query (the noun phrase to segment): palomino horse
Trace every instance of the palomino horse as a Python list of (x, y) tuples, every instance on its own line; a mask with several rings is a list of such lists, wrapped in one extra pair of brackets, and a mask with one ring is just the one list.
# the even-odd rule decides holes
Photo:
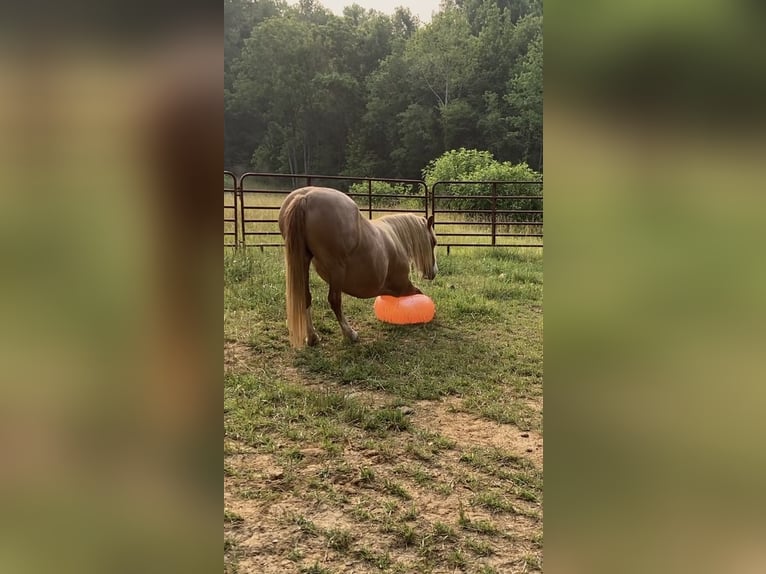
[(309, 268), (312, 261), (318, 274), (329, 286), (328, 299), (345, 337), (354, 342), (359, 337), (348, 323), (342, 311), (341, 300), (342, 292), (358, 298), (370, 298), (380, 295), (403, 296), (421, 293), (410, 281), (409, 274), (412, 263), (429, 280), (434, 278), (438, 270), (434, 252), (436, 239), (433, 228), (433, 216), (427, 218), (408, 213), (389, 215), (371, 221), (364, 217), (354, 201), (340, 190), (318, 187), (304, 187), (291, 192), (283, 202), (279, 215), (279, 229), (285, 241), (287, 321), (291, 344), (295, 347), (317, 344), (318, 337), (312, 323), (310, 311), (312, 297), (309, 288)]

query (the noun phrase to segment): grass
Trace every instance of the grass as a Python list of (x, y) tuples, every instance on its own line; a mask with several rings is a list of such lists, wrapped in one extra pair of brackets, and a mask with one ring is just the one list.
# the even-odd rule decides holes
[(303, 516), (296, 516), (293, 520), (298, 527), (302, 533), (311, 536), (319, 536), (319, 530), (315, 524), (310, 520), (307, 519)]
[(475, 555), (484, 557), (493, 555), (495, 553), (493, 548), (489, 543), (473, 538), (467, 538), (464, 543), (465, 547), (469, 550)]
[(235, 512), (224, 509), (224, 524), (228, 523), (234, 527), (241, 525), (244, 521), (242, 517)]
[(480, 519), (470, 519), (466, 514), (462, 505), (459, 511), (459, 524), (464, 530), (481, 534), (489, 534), (491, 535), (500, 533), (497, 526), (488, 520)]
[(412, 498), (411, 496), (402, 485), (391, 480), (387, 480), (383, 483), (383, 487), (386, 492), (403, 500), (409, 500)]
[(377, 552), (365, 547), (354, 552), (356, 557), (376, 567), (381, 570), (387, 570), (392, 564), (390, 554)]
[[(312, 270), (313, 320), (322, 339), (318, 347), (295, 350), (288, 345), (284, 306), (284, 273), (281, 249), (224, 251), (224, 375), (225, 489), (242, 514), (225, 510), (225, 571), (234, 572), (248, 551), (244, 543), (258, 529), (280, 528), (280, 544), (272, 545), (276, 565), (290, 559), (301, 572), (342, 572), (348, 560), (359, 560), (384, 573), (446, 571), (493, 572), (492, 559), (501, 556), (531, 570), (542, 561), (542, 471), (520, 453), (465, 441), (460, 428), (449, 429), (453, 413), (488, 423), (505, 423), (509, 432), (542, 433), (542, 257), (541, 250), (452, 248), (450, 255), (438, 247), (439, 275), (433, 282), (413, 279), (436, 302), (437, 314), (431, 324), (403, 327), (377, 322), (370, 300), (343, 299), (345, 313), (361, 337), (357, 344), (346, 343), (326, 300), (326, 286)], [(275, 521), (265, 510), (276, 506), (285, 518)], [(437, 420), (424, 417), (438, 408), (442, 414)], [(513, 531), (518, 520), (526, 525), (522, 532)], [(260, 524), (244, 516), (260, 516)]]
[(316, 562), (308, 567), (301, 568), (301, 574), (333, 574), (331, 570), (321, 567), (318, 562)]
[(504, 496), (497, 492), (493, 491), (485, 491), (475, 495), (473, 499), (474, 504), (485, 508), (493, 512), (509, 512), (515, 514), (521, 513), (513, 504), (513, 503)]
[(342, 529), (330, 529), (324, 533), (329, 547), (335, 550), (343, 552), (348, 551), (354, 538), (350, 531)]
[(455, 541), (457, 537), (455, 530), (450, 526), (444, 523), (438, 521), (434, 523), (432, 533), (434, 537), (440, 540), (447, 541)]

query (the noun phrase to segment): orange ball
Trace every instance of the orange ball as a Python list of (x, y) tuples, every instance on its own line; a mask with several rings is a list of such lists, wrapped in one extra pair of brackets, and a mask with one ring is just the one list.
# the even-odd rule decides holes
[(435, 314), (435, 305), (431, 298), (423, 294), (410, 295), (412, 296), (396, 297), (384, 295), (376, 297), (374, 304), (374, 311), (377, 318), (382, 321), (395, 324), (409, 324), (426, 323), (432, 320)]

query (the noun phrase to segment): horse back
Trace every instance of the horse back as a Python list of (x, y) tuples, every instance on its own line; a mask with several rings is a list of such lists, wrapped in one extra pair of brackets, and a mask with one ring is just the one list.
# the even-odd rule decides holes
[(329, 188), (309, 186), (296, 190), (289, 195), (284, 204), (303, 198), (307, 247), (317, 259), (343, 259), (355, 250), (368, 223), (361, 215), (355, 202), (343, 192)]

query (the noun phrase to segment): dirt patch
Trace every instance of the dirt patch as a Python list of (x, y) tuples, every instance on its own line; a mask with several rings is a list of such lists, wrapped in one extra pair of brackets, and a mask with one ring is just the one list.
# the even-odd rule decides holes
[[(486, 566), (499, 573), (540, 572), (542, 560), (542, 509), (540, 487), (515, 484), (509, 476), (514, 471), (540, 481), (543, 462), (543, 437), (538, 433), (491, 421), (465, 411), (460, 398), (450, 398), (439, 401), (414, 401), (400, 407), (413, 426), (409, 431), (372, 433), (358, 427), (345, 427), (343, 442), (311, 443), (298, 434), (279, 434), (268, 450), (229, 438), (225, 440), (224, 521), (226, 572), (242, 574), (296, 574), (307, 572), (356, 573), (406, 572), (479, 574)], [(225, 368), (235, 372), (246, 372), (254, 350), (238, 342), (225, 344)], [(349, 385), (342, 388), (343, 394), (367, 406), (380, 407), (393, 403), (394, 396)], [(470, 459), (476, 450), (501, 452), (501, 459)], [(288, 367), (282, 375), (299, 383), (300, 373)], [(538, 498), (519, 497), (519, 488), (529, 488)], [(321, 380), (311, 388), (324, 390)], [(450, 445), (440, 444), (440, 437), (449, 439)]]
[[(225, 509), (235, 520), (227, 522), (224, 535), (235, 544), (228, 561), (236, 561), (236, 573), (302, 573), (316, 565), (332, 573), (427, 572), (434, 574), (458, 572), (479, 573), (484, 565), (498, 572), (536, 572), (541, 558), (539, 541), (543, 525), (539, 517), (511, 512), (494, 511), (474, 504), (475, 484), (466, 481), (473, 480), (485, 487), (503, 489), (502, 479), (468, 468), (459, 461), (466, 449), (495, 447), (514, 454), (523, 443), (508, 433), (508, 425), (499, 425), (449, 410), (457, 404), (422, 401), (413, 404), (412, 420), (419, 428), (451, 438), (457, 446), (441, 452), (430, 461), (413, 460), (408, 454), (407, 441), (415, 439), (407, 432), (392, 442), (396, 451), (384, 455), (355, 441), (346, 444), (342, 451), (331, 454), (318, 445), (303, 445), (301, 460), (286, 467), (273, 455), (239, 450), (225, 457), (232, 475), (225, 479)], [(424, 472), (420, 482), (403, 470), (414, 468)], [(514, 500), (514, 505), (526, 512), (537, 505)], [(351, 469), (345, 474), (334, 474), (332, 468)], [(406, 497), (391, 488), (396, 483)], [(348, 536), (348, 543), (337, 542), (341, 536)], [(373, 473), (365, 480), (364, 468)], [(365, 396), (365, 401), (383, 397)]]
[(414, 424), (420, 427), (437, 429), (440, 434), (465, 447), (474, 446), (496, 448), (531, 461), (539, 470), (543, 467), (543, 440), (541, 435), (533, 431), (523, 431), (512, 425), (496, 423), (465, 412), (460, 412), (461, 399), (451, 398), (440, 402), (428, 401), (418, 401), (411, 416)]
[(224, 373), (235, 373), (239, 374), (251, 372), (254, 353), (251, 347), (238, 341), (224, 341)]

